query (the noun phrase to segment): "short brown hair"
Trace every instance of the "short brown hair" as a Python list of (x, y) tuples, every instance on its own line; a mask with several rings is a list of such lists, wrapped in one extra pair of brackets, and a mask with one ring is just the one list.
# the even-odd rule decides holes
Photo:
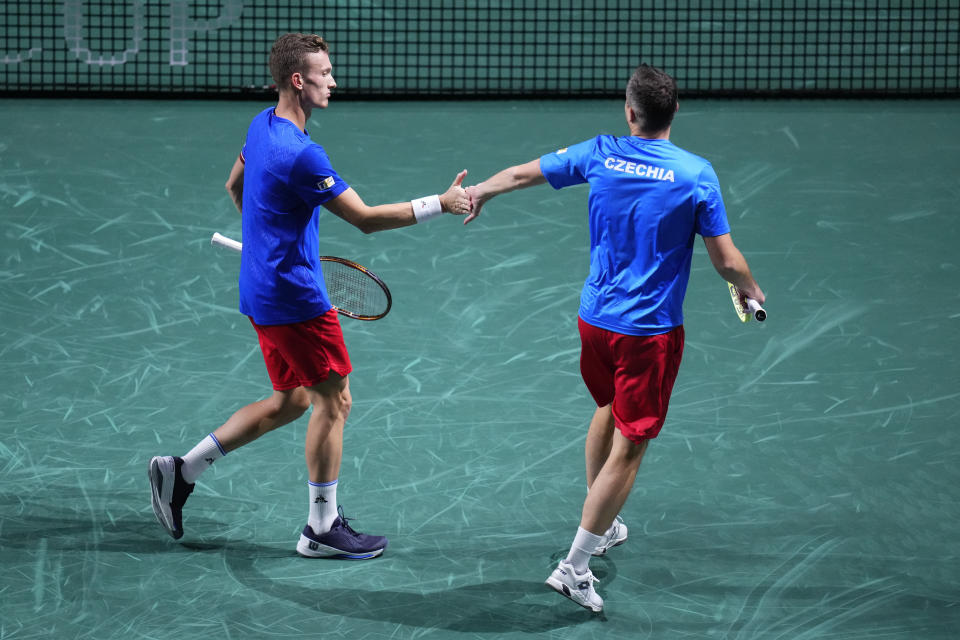
[(647, 132), (661, 132), (669, 127), (676, 112), (678, 97), (676, 82), (671, 76), (659, 69), (642, 63), (633, 73), (626, 87), (626, 100), (638, 115), (641, 121), (641, 129)]
[(274, 43), (271, 50), (269, 62), (270, 71), (274, 81), (279, 89), (289, 88), (290, 84), (290, 77), (294, 72), (304, 72), (306, 56), (311, 53), (321, 52), (329, 52), (329, 46), (323, 38), (315, 34), (295, 33), (286, 33), (278, 38)]

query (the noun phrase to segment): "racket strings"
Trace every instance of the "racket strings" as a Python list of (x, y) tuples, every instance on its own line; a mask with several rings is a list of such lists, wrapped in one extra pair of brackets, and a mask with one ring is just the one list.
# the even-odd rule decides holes
[(378, 282), (361, 270), (338, 262), (324, 261), (323, 266), (323, 271), (329, 297), (333, 304), (341, 311), (349, 315), (368, 317), (381, 315), (388, 307), (388, 298), (386, 293)]

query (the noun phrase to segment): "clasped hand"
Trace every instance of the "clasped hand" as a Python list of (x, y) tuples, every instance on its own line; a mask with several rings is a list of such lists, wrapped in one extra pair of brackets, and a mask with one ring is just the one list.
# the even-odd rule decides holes
[(440, 196), (441, 204), (445, 212), (457, 215), (466, 215), (464, 225), (477, 218), (483, 205), (490, 198), (483, 194), (478, 184), (463, 188), (462, 183), (467, 174), (467, 170), (462, 170), (456, 177), (446, 192)]

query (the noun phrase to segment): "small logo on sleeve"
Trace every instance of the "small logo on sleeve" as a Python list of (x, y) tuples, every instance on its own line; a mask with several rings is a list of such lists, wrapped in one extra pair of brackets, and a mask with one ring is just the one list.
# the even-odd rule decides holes
[(333, 187), (335, 183), (334, 177), (327, 177), (317, 183), (317, 188), (322, 191), (327, 190)]
[(567, 152), (568, 149), (567, 146), (556, 151), (557, 154), (562, 154)]

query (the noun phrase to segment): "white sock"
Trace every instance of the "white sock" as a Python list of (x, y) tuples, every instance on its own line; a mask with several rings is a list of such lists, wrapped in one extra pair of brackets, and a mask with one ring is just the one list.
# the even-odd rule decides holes
[(337, 509), (337, 499), (336, 495), (338, 479), (330, 482), (322, 483), (308, 482), (310, 500), (309, 509), (308, 524), (318, 535), (329, 531), (333, 523), (338, 516)]
[(588, 568), (588, 564), (592, 553), (600, 542), (602, 536), (594, 534), (578, 526), (578, 531), (565, 561), (572, 565), (576, 573), (581, 574), (585, 572)]
[(185, 481), (189, 484), (195, 483), (198, 477), (216, 461), (226, 454), (216, 437), (211, 433), (186, 454), (182, 457), (183, 461), (181, 472)]

